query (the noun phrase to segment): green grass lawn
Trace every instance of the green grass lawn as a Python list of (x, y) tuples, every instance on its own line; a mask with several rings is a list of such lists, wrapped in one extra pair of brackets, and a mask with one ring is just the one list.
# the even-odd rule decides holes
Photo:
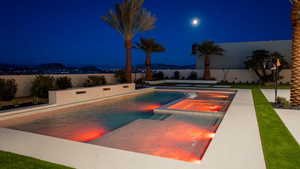
[(267, 100), (259, 88), (253, 88), (252, 90), (257, 116), (260, 132), (264, 154), (267, 167), (267, 169), (300, 169), (300, 147), (299, 145), (286, 127), (283, 123), (280, 118), (275, 111), (272, 106)]
[(0, 151), (0, 169), (71, 169), (71, 168), (56, 164), (32, 158), (19, 155), (12, 153)]

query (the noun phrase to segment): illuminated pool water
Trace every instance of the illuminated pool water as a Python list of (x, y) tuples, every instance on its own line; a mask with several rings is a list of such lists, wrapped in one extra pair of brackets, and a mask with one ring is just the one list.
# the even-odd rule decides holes
[[(223, 117), (205, 117), (186, 115), (154, 114), (153, 110), (174, 101), (188, 96), (188, 93), (180, 92), (172, 92), (157, 91), (149, 93), (130, 96), (89, 104), (69, 108), (10, 120), (0, 124), (0, 127), (4, 127), (50, 136), (81, 142), (99, 145), (136, 152), (191, 162), (196, 162), (200, 161), (215, 133)], [(197, 94), (199, 97), (210, 97), (210, 94), (202, 95)], [(224, 97), (214, 94), (212, 96)], [(198, 108), (202, 105), (198, 105)]]

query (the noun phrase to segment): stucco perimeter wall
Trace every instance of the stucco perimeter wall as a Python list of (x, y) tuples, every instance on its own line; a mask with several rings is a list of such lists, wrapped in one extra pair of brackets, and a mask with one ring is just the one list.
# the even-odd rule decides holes
[[(30, 89), (32, 85), (32, 83), (36, 75), (2, 75), (1, 74), (0, 79), (15, 79), (18, 86), (18, 91), (17, 89), (16, 97), (19, 97), (30, 96)], [(62, 77), (66, 76), (72, 79), (73, 88), (74, 87), (82, 87), (83, 83), (88, 79), (88, 76), (104, 76), (108, 84), (114, 84), (118, 81), (117, 80), (114, 76), (114, 74), (62, 74), (58, 75), (49, 75), (52, 76), (55, 78)], [(132, 77), (134, 80), (136, 76), (136, 80), (137, 79), (144, 77), (144, 74), (142, 73), (136, 73), (138, 74), (133, 74)]]
[(110, 85), (101, 86), (97, 87), (84, 88), (72, 89), (65, 90), (49, 91), (49, 104), (54, 104), (58, 105), (74, 103), (91, 100), (118, 95), (119, 95), (131, 92), (135, 90), (135, 85), (136, 84), (132, 83), (130, 84)]
[[(257, 82), (259, 79), (255, 73), (256, 72), (251, 71), (247, 69), (212, 69), (211, 72), (211, 76), (217, 80), (218, 81), (227, 80), (225, 81), (232, 82), (237, 82), (235, 83), (242, 82), (244, 83), (249, 82)], [(181, 72), (180, 73), (180, 77), (188, 78), (190, 75), (192, 71), (197, 72), (198, 78), (201, 78), (203, 75), (203, 70), (196, 70), (190, 69), (188, 70), (155, 70), (163, 72), (165, 77), (167, 77), (171, 78), (174, 76), (174, 72), (177, 71)], [(280, 75), (282, 78), (280, 81), (284, 83), (290, 82), (291, 73), (292, 72), (288, 69), (281, 71)]]

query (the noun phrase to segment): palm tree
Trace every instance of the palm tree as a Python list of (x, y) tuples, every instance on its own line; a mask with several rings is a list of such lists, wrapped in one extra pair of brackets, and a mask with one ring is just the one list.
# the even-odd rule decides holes
[(203, 78), (205, 80), (211, 80), (210, 67), (210, 56), (217, 55), (218, 55), (222, 56), (224, 52), (224, 49), (217, 45), (212, 41), (204, 41), (203, 43), (199, 44), (193, 44), (192, 49), (192, 54), (198, 56), (196, 57), (204, 56), (205, 58), (205, 68)]
[(147, 81), (151, 81), (152, 79), (151, 62), (151, 55), (154, 53), (164, 52), (166, 50), (163, 46), (159, 44), (153, 39), (148, 39), (142, 38), (141, 37), (140, 42), (136, 43), (135, 49), (136, 48), (144, 51), (146, 55), (146, 59), (145, 63), (146, 69), (146, 79)]
[(291, 87), (291, 102), (292, 106), (300, 106), (300, 0), (290, 0), (293, 5), (292, 11), (292, 15), (291, 20), (292, 18), (293, 32), (293, 41), (292, 62), (292, 68)]
[(131, 51), (132, 47), (132, 40), (136, 34), (147, 31), (153, 29), (156, 19), (152, 14), (142, 7), (144, 0), (124, 0), (124, 2), (116, 5), (114, 11), (110, 10), (106, 16), (102, 16), (101, 18), (118, 32), (121, 33), (125, 41), (126, 55), (126, 69), (125, 71), (127, 82), (131, 82), (132, 80), (131, 76), (132, 68), (132, 55)]

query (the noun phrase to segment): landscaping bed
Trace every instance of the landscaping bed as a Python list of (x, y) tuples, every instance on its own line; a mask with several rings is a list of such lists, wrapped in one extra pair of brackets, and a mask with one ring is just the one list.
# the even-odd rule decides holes
[(35, 99), (32, 97), (22, 97), (20, 98), (16, 98), (11, 101), (0, 101), (0, 111), (3, 111), (18, 108), (28, 107), (37, 105), (46, 104), (48, 103), (48, 99), (44, 99), (40, 98), (39, 99)]

